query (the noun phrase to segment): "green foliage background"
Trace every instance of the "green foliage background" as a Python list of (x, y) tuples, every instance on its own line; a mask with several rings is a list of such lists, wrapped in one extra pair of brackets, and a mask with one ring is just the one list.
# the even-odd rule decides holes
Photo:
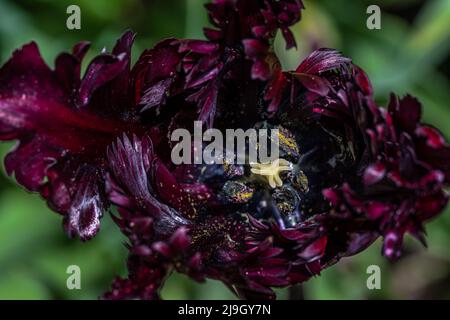
[[(383, 106), (391, 90), (399, 94), (411, 93), (419, 97), (423, 104), (425, 121), (434, 124), (450, 138), (450, 40), (450, 0), (386, 0), (380, 1), (306, 0), (302, 21), (293, 28), (300, 49), (285, 52), (283, 40), (277, 38), (276, 47), (285, 68), (295, 68), (312, 49), (318, 47), (333, 47), (338, 49), (367, 71), (374, 84), (377, 101)], [(62, 231), (60, 217), (50, 211), (38, 196), (29, 194), (15, 185), (13, 179), (0, 175), (0, 299), (95, 299), (107, 288), (115, 274), (125, 275), (126, 252), (123, 238), (107, 214), (104, 218), (101, 233), (94, 239), (86, 243), (67, 239)], [(202, 28), (209, 23), (202, 7), (205, 0), (90, 0), (68, 1), (33, 0), (0, 0), (0, 62), (4, 64), (14, 49), (33, 39), (37, 42), (46, 61), (51, 65), (57, 53), (69, 50), (76, 41), (89, 40), (94, 44), (85, 62), (105, 46), (110, 50), (116, 39), (125, 29), (131, 28), (139, 33), (133, 51), (134, 59), (144, 49), (167, 37), (203, 38)], [(406, 242), (405, 257), (393, 264), (381, 257), (379, 241), (366, 251), (354, 257), (345, 259), (302, 287), (306, 299), (437, 298), (450, 298), (450, 213), (449, 210), (428, 225), (429, 247), (427, 251), (409, 238)], [(206, 284), (197, 284), (183, 276), (175, 274), (169, 278), (161, 296), (167, 299), (227, 299), (233, 297), (221, 283), (209, 280)], [(72, 3), (81, 6), (82, 30), (71, 31), (66, 28), (66, 7)], [(378, 4), (382, 10), (382, 29), (370, 31), (366, 27), (366, 9), (369, 4)], [(380, 265), (382, 272), (382, 289), (369, 291), (366, 287), (366, 268), (373, 264)], [(66, 268), (73, 264), (81, 266), (82, 275), (82, 290), (68, 290), (66, 286)], [(1, 158), (14, 144), (2, 143), (0, 147)], [(279, 298), (289, 298), (289, 290), (280, 290)]]

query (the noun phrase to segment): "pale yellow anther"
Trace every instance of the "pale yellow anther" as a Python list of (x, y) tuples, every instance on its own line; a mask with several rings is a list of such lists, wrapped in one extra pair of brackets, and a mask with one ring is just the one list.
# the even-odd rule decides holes
[(292, 165), (289, 161), (281, 158), (269, 163), (250, 163), (252, 173), (265, 176), (271, 188), (282, 187), (283, 183), (279, 175), (283, 171), (289, 171), (293, 170)]

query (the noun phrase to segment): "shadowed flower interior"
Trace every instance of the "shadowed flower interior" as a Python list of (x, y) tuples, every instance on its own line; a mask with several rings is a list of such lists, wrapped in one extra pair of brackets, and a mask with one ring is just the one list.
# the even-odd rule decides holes
[[(20, 141), (5, 159), (6, 171), (28, 190), (40, 193), (51, 208), (62, 215), (65, 229), (69, 236), (89, 240), (99, 231), (101, 218), (110, 205), (118, 209), (111, 216), (128, 240), (128, 277), (114, 279), (111, 290), (103, 295), (108, 299), (156, 299), (167, 275), (175, 269), (200, 282), (207, 278), (222, 280), (239, 298), (276, 298), (272, 287), (285, 287), (306, 281), (342, 258), (362, 251), (378, 238), (383, 236), (383, 254), (391, 260), (400, 256), (404, 234), (409, 233), (425, 244), (424, 223), (441, 212), (449, 201), (446, 191), (450, 177), (450, 148), (437, 128), (421, 123), (421, 103), (409, 94), (401, 98), (392, 94), (387, 108), (375, 104), (371, 83), (363, 70), (335, 50), (325, 48), (314, 51), (292, 71), (283, 71), (273, 48), (274, 37), (280, 30), (288, 48), (295, 47), (295, 42), (289, 27), (300, 20), (303, 3), (299, 0), (214, 0), (206, 6), (213, 27), (204, 30), (207, 40), (167, 39), (144, 51), (134, 65), (130, 67), (130, 55), (134, 34), (128, 30), (117, 42), (111, 53), (101, 53), (90, 62), (84, 75), (80, 76), (80, 65), (89, 45), (83, 42), (57, 57), (54, 69), (50, 69), (41, 58), (37, 45), (33, 42), (17, 50), (0, 70), (0, 139)], [(227, 129), (278, 128), (279, 158), (269, 163), (223, 164), (174, 164), (170, 158), (173, 145), (169, 135), (176, 129), (193, 130), (194, 120), (200, 120), (209, 128)]]

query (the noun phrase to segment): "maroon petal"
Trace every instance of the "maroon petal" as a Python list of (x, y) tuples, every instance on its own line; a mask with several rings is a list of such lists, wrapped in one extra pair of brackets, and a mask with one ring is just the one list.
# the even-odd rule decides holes
[(296, 79), (300, 81), (300, 82), (305, 88), (311, 92), (318, 94), (320, 96), (326, 96), (330, 90), (330, 86), (329, 82), (325, 79), (318, 76), (306, 74), (307, 73), (295, 73), (294, 75)]
[[(278, 1), (274, 0), (270, 0), (262, 2), (251, 0), (218, 0), (206, 5), (212, 24), (220, 29), (213, 34), (209, 28), (205, 35), (211, 40), (216, 40), (220, 37), (226, 37), (224, 42), (228, 45), (235, 45), (241, 40), (255, 35), (270, 41), (275, 35), (277, 30), (280, 28), (287, 42), (288, 49), (296, 44), (288, 28), (300, 20), (301, 11), (304, 7), (302, 1), (298, 0), (284, 0)], [(263, 27), (265, 31), (260, 31)]]
[(326, 248), (327, 241), (327, 237), (321, 237), (305, 248), (297, 255), (303, 260), (301, 261), (310, 262), (320, 258), (323, 254)]
[(197, 92), (191, 95), (187, 99), (187, 101), (192, 101), (197, 103), (199, 107), (200, 111), (199, 116), (199, 120), (207, 124), (208, 128), (211, 128), (213, 125), (213, 117), (214, 117), (217, 105), (218, 91), (219, 90), (217, 81), (212, 81), (206, 85)]
[(67, 53), (63, 53), (58, 56), (55, 62), (55, 70), (58, 79), (66, 90), (69, 95), (74, 91), (78, 90), (80, 83), (80, 79), (81, 63), (90, 46), (89, 42), (81, 42), (73, 47), (72, 54)]
[(253, 79), (258, 79), (264, 81), (270, 78), (271, 72), (270, 68), (266, 62), (262, 60), (258, 60), (254, 62), (251, 72), (252, 78)]
[(152, 248), (154, 250), (166, 258), (171, 258), (171, 257), (173, 254), (172, 250), (169, 244), (166, 243), (162, 241), (158, 241), (158, 242), (153, 243)]
[(288, 80), (286, 74), (280, 70), (275, 75), (268, 84), (265, 90), (264, 99), (269, 102), (268, 111), (271, 112), (275, 112), (278, 108), (280, 104), (287, 84), (288, 84)]
[(377, 164), (370, 165), (367, 167), (364, 173), (364, 183), (367, 185), (373, 184), (379, 182), (384, 177), (386, 173), (386, 169), (384, 165), (381, 163), (375, 163)]
[(77, 190), (74, 194), (73, 199), (67, 209), (67, 214), (64, 218), (64, 227), (68, 235), (73, 237), (78, 236), (84, 240), (92, 238), (98, 231), (100, 227), (100, 219), (106, 207), (105, 208), (107, 202), (104, 193), (102, 179), (103, 177), (93, 168), (86, 167), (79, 169), (81, 171), (78, 178), (70, 188)]
[(145, 260), (143, 258), (136, 255), (132, 255), (129, 257), (128, 266), (129, 274), (127, 279), (116, 278), (112, 285), (111, 290), (103, 295), (103, 299), (113, 300), (136, 299), (155, 300), (159, 300), (159, 290), (170, 268), (162, 261), (158, 259), (152, 259), (151, 261)]
[(90, 98), (92, 102), (91, 105), (94, 105), (98, 113), (111, 118), (125, 120), (133, 119), (136, 115), (137, 111), (133, 106), (132, 101), (132, 82), (130, 78), (131, 50), (135, 37), (135, 33), (131, 31), (126, 31), (117, 41), (112, 51), (111, 56), (121, 61), (117, 63), (116, 68), (123, 64), (124, 66), (120, 72), (113, 76), (111, 80), (104, 83), (98, 89), (94, 90), (94, 94)]
[(164, 104), (165, 100), (169, 93), (171, 87), (177, 77), (179, 65), (181, 61), (182, 56), (179, 52), (179, 42), (172, 39), (168, 39), (156, 44), (154, 48), (146, 50), (142, 53), (131, 72), (131, 85), (135, 101), (135, 105), (144, 105), (145, 109)]
[(117, 56), (106, 54), (99, 55), (95, 58), (88, 67), (80, 86), (80, 92), (79, 94), (81, 106), (87, 105), (94, 91), (119, 75), (126, 67), (128, 63), (125, 53), (123, 53)]
[(344, 57), (338, 52), (332, 49), (323, 48), (317, 50), (312, 53), (297, 67), (296, 71), (297, 73), (318, 74), (330, 70), (338, 68), (343, 65), (351, 62), (351, 59)]
[(189, 40), (185, 41), (182, 41), (179, 50), (181, 51), (179, 52), (191, 51), (196, 53), (205, 54), (210, 54), (217, 50), (219, 46), (216, 44), (208, 41), (196, 40)]
[(260, 58), (265, 56), (269, 50), (270, 46), (256, 39), (244, 39), (242, 42), (244, 46), (245, 54), (246, 52), (247, 57), (252, 58)]
[(391, 94), (391, 98), (388, 107), (388, 111), (392, 116), (399, 129), (403, 129), (404, 131), (412, 133), (416, 127), (419, 123), (421, 116), (421, 105), (417, 99), (409, 95), (407, 95), (400, 100), (393, 94)]
[(421, 137), (425, 138), (426, 145), (432, 148), (437, 149), (444, 147), (446, 145), (445, 140), (442, 134), (437, 130), (431, 127), (427, 126), (419, 126), (415, 132), (419, 137)]
[(185, 191), (172, 174), (160, 160), (155, 158), (152, 164), (152, 184), (155, 192), (163, 202), (170, 205), (178, 211), (190, 217), (195, 216), (194, 201)]
[(356, 66), (354, 66), (354, 70), (355, 78), (356, 83), (362, 91), (366, 96), (372, 96), (373, 94), (373, 89), (370, 81), (366, 73), (360, 68)]
[(141, 97), (140, 104), (143, 105), (141, 111), (145, 111), (159, 105), (163, 104), (173, 82), (173, 78), (168, 78), (158, 82), (145, 91), (144, 95)]
[(136, 201), (138, 206), (145, 210), (149, 210), (153, 215), (158, 216), (160, 213), (159, 203), (154, 198), (151, 193), (152, 189), (147, 175), (151, 161), (153, 161), (153, 154), (151, 141), (148, 138), (141, 142), (135, 135), (131, 141), (125, 134), (121, 139), (118, 138), (115, 144), (108, 148), (107, 154), (110, 168), (115, 178)]
[(338, 193), (334, 190), (330, 188), (326, 189), (325, 188), (322, 192), (324, 197), (328, 200), (330, 201), (330, 202), (333, 206), (337, 206), (339, 205), (341, 200)]
[(188, 234), (188, 229), (185, 227), (179, 227), (172, 236), (170, 240), (170, 243), (174, 250), (179, 253), (183, 253), (190, 245), (191, 243), (191, 239)]
[(394, 209), (390, 205), (379, 202), (373, 202), (368, 205), (367, 210), (367, 214), (369, 218), (370, 219), (374, 220), (379, 218), (386, 214), (388, 214)]
[[(12, 58), (0, 69), (0, 139), (5, 140), (19, 139), (19, 145), (5, 158), (5, 166), (8, 173), (16, 175), (17, 181), (31, 191), (38, 191), (47, 200), (50, 207), (64, 215), (66, 228), (70, 235), (79, 235), (83, 240), (92, 237), (98, 229), (100, 217), (107, 205), (103, 191), (103, 158), (107, 146), (119, 132), (127, 130), (125, 125), (120, 122), (103, 119), (89, 110), (78, 110), (70, 104), (71, 100), (67, 90), (71, 86), (76, 86), (79, 72), (79, 65), (87, 47), (86, 43), (76, 47), (72, 58), (66, 55), (59, 58), (59, 65), (55, 71), (50, 70), (41, 58), (36, 44), (30, 43), (14, 53)], [(72, 63), (64, 69), (60, 61), (71, 59)], [(68, 72), (67, 77), (62, 76), (64, 72)]]
[(428, 196), (422, 197), (416, 202), (417, 209), (421, 214), (420, 218), (423, 222), (435, 216), (444, 210), (450, 197), (444, 191), (440, 191), (436, 193)]
[(384, 235), (383, 248), (383, 254), (388, 258), (392, 260), (396, 259), (397, 258), (401, 255), (401, 251), (403, 240), (403, 235), (401, 235), (397, 232), (393, 230), (388, 232), (387, 232), (385, 236)]
[(126, 135), (108, 148), (108, 163), (114, 180), (108, 182), (109, 187), (108, 197), (116, 205), (127, 204), (126, 210), (144, 213), (153, 219), (153, 226), (162, 234), (167, 234), (171, 235), (181, 226), (188, 224), (187, 220), (183, 217), (181, 213), (163, 203), (156, 198), (158, 194), (153, 185), (151, 172), (154, 170), (154, 165), (158, 160), (153, 150), (151, 140), (145, 136), (142, 140), (134, 136), (131, 141)]

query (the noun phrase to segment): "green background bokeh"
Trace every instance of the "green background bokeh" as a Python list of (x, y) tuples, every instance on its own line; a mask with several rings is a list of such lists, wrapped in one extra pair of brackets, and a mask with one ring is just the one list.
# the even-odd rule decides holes
[[(285, 51), (283, 40), (278, 36), (275, 45), (285, 69), (293, 69), (313, 49), (319, 47), (333, 47), (341, 51), (367, 72), (373, 83), (378, 104), (384, 105), (391, 90), (399, 94), (412, 93), (424, 104), (424, 120), (442, 129), (446, 137), (450, 137), (450, 0), (388, 0), (380, 1), (310, 0), (305, 2), (302, 21), (292, 28), (298, 43), (298, 50)], [(30, 195), (3, 174), (0, 178), (0, 299), (95, 299), (107, 289), (115, 275), (125, 275), (126, 250), (124, 246), (125, 239), (106, 214), (103, 219), (102, 229), (97, 237), (86, 243), (67, 239), (62, 231), (60, 216), (51, 212), (37, 195)], [(38, 43), (43, 57), (51, 66), (58, 52), (69, 50), (76, 41), (89, 40), (93, 44), (85, 63), (104, 47), (110, 49), (122, 31), (130, 28), (138, 33), (133, 55), (134, 60), (143, 49), (153, 46), (158, 40), (168, 37), (187, 38), (203, 38), (202, 27), (209, 25), (203, 6), (204, 0), (155, 1), (133, 0), (91, 0), (69, 1), (31, 0), (0, 0), (0, 60), (2, 64), (9, 58), (13, 50), (32, 40)], [(448, 209), (444, 214), (427, 225), (428, 239), (428, 251), (408, 237), (404, 257), (395, 263), (390, 263), (380, 256), (380, 241), (359, 255), (345, 259), (302, 286), (305, 299), (371, 299), (450, 298), (450, 213)], [(162, 294), (164, 299), (226, 299), (235, 297), (220, 283), (215, 281), (198, 284), (181, 275), (174, 274), (168, 280)], [(374, 3), (382, 7), (381, 30), (367, 30), (366, 25), (366, 7)], [(375, 264), (382, 268), (382, 290), (368, 290), (366, 286), (367, 267)], [(67, 30), (66, 25), (66, 7), (75, 3), (81, 7), (81, 30)], [(66, 285), (68, 265), (80, 265), (82, 275), (81, 290), (67, 290)], [(2, 143), (0, 149), (2, 158), (14, 143)], [(279, 290), (279, 298), (286, 299), (293, 293), (288, 290)]]

